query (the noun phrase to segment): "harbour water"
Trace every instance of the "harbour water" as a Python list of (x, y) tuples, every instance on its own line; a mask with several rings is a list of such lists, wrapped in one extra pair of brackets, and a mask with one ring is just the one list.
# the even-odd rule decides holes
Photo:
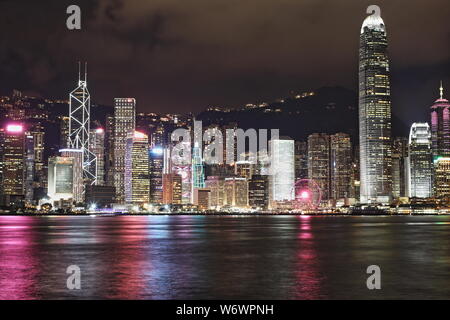
[[(70, 216), (35, 217), (25, 216), (0, 216), (0, 299), (423, 299), (450, 299), (450, 216), (445, 216), (167, 216), (112, 216), (108, 217)], [(79, 266), (81, 273), (81, 290), (68, 290), (66, 283), (67, 279), (66, 268), (71, 265)], [(366, 271), (371, 264), (381, 268), (381, 290), (369, 290), (365, 282), (369, 276)]]

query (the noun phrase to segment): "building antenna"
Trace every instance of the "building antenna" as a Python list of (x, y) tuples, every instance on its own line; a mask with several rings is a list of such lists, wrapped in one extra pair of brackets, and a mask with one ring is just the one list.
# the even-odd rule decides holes
[(443, 97), (443, 92), (442, 79), (440, 82), (440, 98), (442, 101)]
[(79, 82), (81, 79), (81, 63), (82, 62), (78, 61), (79, 71)]
[(85, 76), (84, 81), (87, 82), (87, 62), (85, 62)]

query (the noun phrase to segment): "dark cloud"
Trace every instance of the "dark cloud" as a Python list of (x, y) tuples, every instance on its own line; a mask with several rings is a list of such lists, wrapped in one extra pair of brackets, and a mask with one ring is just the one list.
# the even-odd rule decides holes
[[(212, 105), (241, 105), (245, 103), (272, 100), (285, 95), (292, 90), (307, 90), (326, 85), (342, 85), (356, 90), (359, 31), (367, 7), (371, 2), (363, 0), (340, 1), (322, 0), (154, 0), (119, 0), (75, 1), (56, 0), (52, 1), (0, 1), (0, 91), (4, 92), (14, 88), (36, 91), (52, 97), (66, 97), (76, 81), (78, 60), (87, 60), (89, 64), (89, 85), (93, 100), (110, 105), (115, 96), (135, 96), (140, 110), (159, 112), (177, 112), (198, 111)], [(449, 9), (448, 0), (407, 1), (385, 0), (378, 2), (388, 29), (393, 77), (392, 88), (395, 113), (407, 121), (422, 120), (430, 103), (436, 98), (436, 87), (440, 78), (448, 85), (450, 27), (448, 23)], [(65, 28), (66, 6), (77, 3), (82, 8), (82, 31), (70, 31)]]

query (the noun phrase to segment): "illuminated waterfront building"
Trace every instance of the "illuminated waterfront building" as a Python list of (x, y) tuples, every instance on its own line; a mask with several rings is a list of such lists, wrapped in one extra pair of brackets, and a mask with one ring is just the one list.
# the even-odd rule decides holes
[(105, 185), (105, 132), (103, 128), (98, 128), (96, 129), (91, 129), (90, 134), (89, 144), (90, 150), (95, 156), (97, 160), (96, 163), (96, 185)]
[(224, 204), (231, 207), (240, 208), (248, 208), (248, 184), (246, 178), (234, 177), (230, 177), (225, 179), (224, 186)]
[(125, 200), (125, 156), (128, 136), (133, 134), (135, 129), (135, 118), (136, 100), (133, 98), (115, 98), (114, 101), (114, 185), (116, 189), (116, 201), (122, 204)]
[(62, 157), (73, 158), (73, 200), (78, 203), (84, 202), (84, 194), (83, 171), (83, 149), (61, 149), (60, 152)]
[(360, 36), (359, 59), (359, 122), (360, 144), (360, 181), (361, 187), (359, 200), (363, 203), (388, 203), (391, 198), (392, 189), (391, 184), (391, 110), (390, 87), (390, 75), (389, 60), (387, 50), (388, 44), (385, 24), (379, 15), (374, 14), (367, 17), (362, 24)]
[(130, 133), (127, 139), (125, 158), (125, 174), (124, 178), (125, 188), (125, 202), (128, 204), (143, 204), (149, 202), (150, 189), (149, 168), (149, 160), (148, 151), (149, 149), (148, 136), (143, 133), (135, 131), (134, 133)]
[(16, 204), (24, 200), (25, 192), (25, 165), (24, 161), (25, 155), (25, 134), (23, 125), (19, 123), (11, 123), (6, 125), (3, 134), (1, 161), (2, 163), (2, 182), (3, 202), (8, 205)]
[(394, 198), (404, 197), (408, 196), (407, 185), (407, 167), (408, 145), (408, 139), (405, 137), (398, 137), (393, 140), (392, 157), (392, 193)]
[(154, 146), (149, 152), (149, 166), (150, 188), (150, 202), (153, 203), (159, 203), (159, 204), (163, 202), (163, 180), (164, 158), (164, 149), (160, 146)]
[(306, 141), (295, 141), (295, 179), (297, 180), (302, 179), (306, 179), (308, 176), (308, 146)]
[(344, 133), (337, 133), (330, 136), (330, 172), (331, 198), (337, 200), (351, 197), (352, 166), (352, 155), (351, 157), (352, 150), (350, 136)]
[(442, 83), (441, 81), (440, 90), (440, 97), (435, 102), (431, 108), (431, 122), (432, 144), (432, 148), (434, 160), (438, 157), (450, 157), (450, 104), (448, 100), (443, 97), (443, 90)]
[[(330, 180), (330, 136), (323, 133), (315, 133), (308, 136), (308, 179), (313, 180), (316, 185), (320, 188), (321, 196), (321, 200), (327, 200), (331, 198), (331, 194), (330, 189), (331, 185)], [(315, 190), (313, 197), (316, 202), (320, 197), (319, 190)]]
[(58, 116), (59, 124), (60, 141), (59, 145), (60, 149), (64, 149), (69, 147), (69, 127), (70, 117), (64, 116)]
[(206, 186), (210, 191), (209, 195), (210, 199), (209, 200), (209, 204), (210, 208), (215, 209), (219, 209), (223, 206), (225, 202), (224, 187), (225, 182), (224, 177), (218, 176), (208, 176), (205, 182)]
[(243, 177), (249, 180), (255, 172), (256, 165), (252, 163), (252, 161), (247, 160), (243, 160), (241, 161), (236, 161), (234, 165), (235, 171), (235, 175), (241, 177)]
[(434, 180), (434, 195), (439, 198), (442, 197), (450, 197), (450, 157), (439, 157), (434, 160), (435, 173)]
[(87, 184), (96, 184), (96, 156), (90, 151), (89, 146), (90, 118), (90, 103), (91, 105), (90, 95), (87, 86), (87, 74), (86, 63), (84, 80), (81, 80), (81, 76), (79, 72), (78, 86), (70, 93), (69, 97), (70, 101), (69, 106), (69, 139), (68, 144), (70, 149), (77, 149), (82, 150), (83, 154), (82, 155), (83, 177)]
[(163, 188), (162, 195), (162, 204), (176, 204), (178, 205), (182, 203), (182, 177), (178, 174), (172, 171), (173, 167), (172, 165), (171, 152), (171, 148), (164, 148), (163, 158), (164, 164), (163, 164), (162, 187)]
[(210, 190), (207, 188), (195, 188), (193, 194), (193, 204), (197, 206), (199, 210), (207, 210), (209, 207), (209, 196)]
[(34, 147), (35, 145), (34, 140), (34, 136), (29, 133), (31, 132), (26, 132), (25, 136), (24, 165), (24, 189), (25, 201), (29, 204), (33, 202), (34, 194), (35, 165), (35, 152)]
[(248, 182), (248, 196), (249, 206), (252, 207), (262, 209), (267, 209), (269, 205), (269, 189), (268, 176), (262, 175), (252, 175), (251, 179)]
[(278, 139), (273, 139), (269, 141), (269, 149), (271, 162), (270, 165), (269, 186), (269, 201), (291, 201), (294, 197), (295, 169), (294, 140), (286, 137), (281, 137)]
[(115, 139), (114, 132), (114, 117), (110, 115), (106, 116), (105, 137), (105, 184), (109, 186), (114, 186), (114, 137)]
[(162, 204), (182, 204), (181, 198), (182, 192), (182, 180), (180, 175), (173, 173), (163, 173), (163, 199)]
[(202, 157), (202, 151), (200, 146), (195, 142), (192, 152), (192, 162), (191, 166), (192, 178), (192, 194), (191, 192), (192, 199), (192, 203), (196, 204), (195, 203), (195, 189), (201, 189), (205, 188), (205, 179), (203, 162)]
[(427, 198), (432, 196), (433, 187), (433, 171), (432, 152), (431, 131), (428, 123), (413, 123), (411, 127), (409, 139), (407, 164), (409, 197)]
[(74, 199), (74, 178), (77, 179), (74, 176), (74, 157), (57, 157), (50, 157), (48, 161), (48, 195), (52, 201), (67, 200)]

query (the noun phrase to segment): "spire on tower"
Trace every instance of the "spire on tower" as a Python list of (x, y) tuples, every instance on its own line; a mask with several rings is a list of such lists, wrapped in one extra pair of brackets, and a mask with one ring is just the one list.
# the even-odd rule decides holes
[(439, 88), (440, 92), (440, 98), (442, 101), (443, 97), (443, 92), (442, 79), (440, 82), (440, 90)]
[(81, 63), (82, 62), (78, 61), (79, 73), (79, 81), (81, 81)]

